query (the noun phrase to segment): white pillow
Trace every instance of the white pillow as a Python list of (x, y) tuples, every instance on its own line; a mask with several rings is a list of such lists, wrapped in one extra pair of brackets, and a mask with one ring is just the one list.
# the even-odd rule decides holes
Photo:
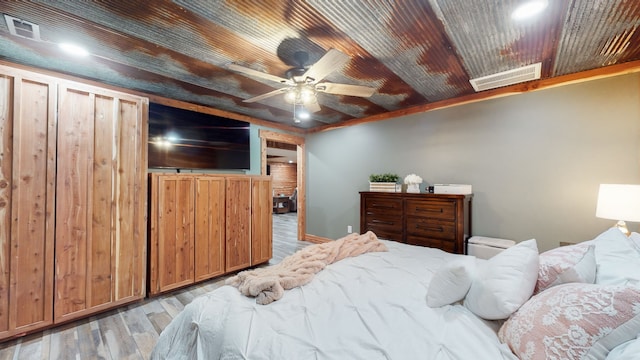
[(427, 296), (427, 304), (431, 307), (439, 307), (457, 302), (463, 299), (467, 293), (472, 283), (473, 275), (476, 271), (476, 258), (471, 256), (461, 256), (461, 257), (446, 264), (438, 269), (433, 276), (429, 285)]
[(480, 317), (489, 320), (506, 319), (531, 297), (538, 277), (539, 257), (536, 240), (532, 239), (517, 244), (496, 255), (482, 264), (478, 264), (478, 270), (477, 275), (474, 279), (464, 301), (464, 306)]
[(640, 251), (640, 234), (636, 232), (632, 232), (629, 238), (631, 239), (632, 244), (636, 249), (636, 250)]
[(630, 239), (623, 234), (616, 228), (611, 228), (601, 234), (594, 240), (595, 246), (595, 254), (597, 266), (596, 281), (597, 284), (621, 284), (640, 285), (640, 254)]

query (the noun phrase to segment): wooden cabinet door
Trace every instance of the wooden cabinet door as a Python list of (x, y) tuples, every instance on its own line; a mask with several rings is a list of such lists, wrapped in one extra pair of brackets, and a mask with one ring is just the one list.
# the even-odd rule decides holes
[(58, 106), (55, 257), (55, 305), (54, 310), (56, 321), (63, 321), (143, 297), (145, 281), (145, 241), (146, 149), (143, 100), (137, 97), (79, 84), (61, 82), (59, 86)]
[(152, 174), (151, 189), (152, 198), (151, 229), (151, 246), (150, 293), (155, 294), (177, 288), (194, 282), (194, 213), (195, 209), (194, 190), (195, 181), (193, 176), (179, 174), (181, 175)]
[(271, 259), (272, 255), (272, 185), (270, 177), (264, 176), (256, 176), (251, 178), (251, 266), (267, 262)]
[(0, 66), (0, 137), (0, 339), (46, 326), (53, 322), (53, 263), (55, 174), (55, 108), (56, 88), (51, 78), (21, 74), (6, 75), (12, 70)]
[(250, 245), (251, 227), (251, 203), (250, 199), (251, 191), (251, 182), (250, 177), (227, 177), (226, 182), (226, 224), (225, 228), (226, 250), (226, 258), (225, 262), (226, 272), (229, 272), (249, 267), (251, 263), (251, 249)]
[(203, 280), (224, 274), (225, 268), (225, 178), (216, 176), (199, 176), (194, 180), (196, 181), (195, 208), (195, 281)]

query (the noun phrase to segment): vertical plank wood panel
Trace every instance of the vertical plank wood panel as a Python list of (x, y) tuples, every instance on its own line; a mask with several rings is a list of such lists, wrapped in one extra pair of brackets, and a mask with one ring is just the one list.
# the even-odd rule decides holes
[(11, 239), (10, 320), (10, 328), (17, 330), (36, 324), (45, 325), (52, 322), (53, 237), (49, 221), (52, 215), (53, 191), (51, 174), (54, 164), (50, 156), (55, 149), (54, 135), (55, 127), (55, 104), (50, 100), (56, 96), (52, 84), (20, 79), (15, 86), (14, 109), (20, 109), (14, 112), (13, 130), (12, 209)]
[(136, 139), (135, 147), (137, 156), (137, 162), (135, 170), (137, 175), (137, 180), (135, 186), (136, 195), (134, 201), (136, 225), (134, 229), (134, 238), (136, 242), (138, 254), (134, 268), (137, 278), (134, 287), (135, 296), (143, 299), (146, 295), (147, 281), (148, 276), (147, 273), (148, 249), (147, 245), (148, 197), (147, 179), (148, 163), (148, 149), (147, 145), (148, 135), (148, 99), (142, 98), (138, 100), (137, 109), (137, 126), (135, 135)]
[(224, 224), (225, 220), (225, 179), (222, 177), (210, 176), (201, 176), (196, 178), (196, 195), (195, 200), (196, 204), (195, 219), (195, 281), (202, 280), (220, 275), (225, 272), (224, 259), (225, 261), (225, 242), (224, 238), (225, 228)]
[(227, 272), (249, 267), (251, 258), (250, 237), (251, 232), (250, 223), (250, 202), (251, 186), (249, 177), (228, 177), (226, 183), (226, 225), (225, 229), (226, 245), (226, 257), (225, 266)]
[(156, 173), (151, 173), (148, 175), (149, 181), (149, 200), (150, 204), (149, 209), (149, 255), (149, 271), (148, 275), (149, 279), (149, 294), (153, 295), (159, 293), (160, 289), (159, 276), (160, 269), (159, 264), (160, 250), (159, 239), (162, 229), (162, 223), (160, 221), (160, 194), (161, 190), (160, 175)]
[(94, 131), (93, 94), (62, 87), (59, 95), (57, 180), (56, 201), (56, 294), (55, 315), (58, 320), (66, 315), (86, 309), (86, 287), (85, 274), (87, 267), (87, 241), (92, 215), (88, 195), (92, 177)]
[(161, 292), (194, 282), (194, 243), (193, 239), (194, 229), (194, 177), (167, 175), (159, 178), (160, 193), (158, 197), (159, 201), (158, 235), (158, 279)]
[(93, 208), (92, 235), (89, 239), (87, 276), (86, 277), (88, 292), (88, 306), (93, 307), (112, 301), (111, 251), (112, 219), (114, 211), (113, 192), (113, 181), (112, 176), (114, 164), (114, 131), (113, 127), (114, 119), (113, 113), (114, 99), (96, 95), (95, 100), (95, 131), (93, 147), (94, 154), (93, 175), (93, 181), (91, 195), (93, 199), (92, 204)]
[(177, 231), (175, 210), (177, 206), (176, 196), (177, 180), (169, 176), (163, 176), (159, 178), (160, 193), (159, 196), (159, 238), (158, 243), (159, 247), (158, 270), (159, 286), (161, 290), (176, 282), (175, 277), (176, 231)]
[(12, 155), (12, 135), (13, 131), (12, 122), (13, 115), (12, 108), (12, 100), (13, 78), (6, 76), (0, 76), (0, 333), (5, 332), (9, 330), (9, 296), (10, 266), (11, 254), (10, 250), (11, 228), (11, 215)]
[(267, 262), (272, 256), (272, 183), (270, 177), (266, 176), (256, 176), (251, 178), (251, 266)]
[(139, 137), (140, 118), (137, 103), (120, 99), (114, 109), (118, 117), (114, 126), (118, 134), (117, 143), (118, 152), (117, 163), (117, 168), (114, 174), (116, 186), (117, 216), (113, 219), (117, 226), (114, 235), (115, 250), (113, 254), (115, 261), (115, 267), (113, 271), (115, 278), (115, 293), (114, 300), (119, 300), (140, 295), (139, 272), (136, 265), (143, 260), (142, 247), (144, 240), (137, 237), (136, 227), (140, 220), (136, 205), (140, 197), (145, 195), (137, 192), (140, 187), (137, 169), (140, 169), (140, 150), (135, 147), (140, 145), (138, 141)]
[(176, 253), (175, 257), (176, 263), (176, 281), (181, 284), (186, 283), (192, 283), (194, 279), (194, 211), (195, 203), (194, 199), (195, 183), (193, 176), (186, 179), (180, 179), (178, 189), (178, 197), (180, 204), (176, 209), (177, 220), (178, 228), (176, 234)]

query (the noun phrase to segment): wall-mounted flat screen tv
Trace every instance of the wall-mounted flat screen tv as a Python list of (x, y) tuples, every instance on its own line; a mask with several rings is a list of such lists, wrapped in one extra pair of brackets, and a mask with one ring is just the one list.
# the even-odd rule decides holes
[(182, 169), (250, 169), (250, 127), (248, 122), (241, 121), (167, 106), (155, 103), (149, 103), (148, 168)]

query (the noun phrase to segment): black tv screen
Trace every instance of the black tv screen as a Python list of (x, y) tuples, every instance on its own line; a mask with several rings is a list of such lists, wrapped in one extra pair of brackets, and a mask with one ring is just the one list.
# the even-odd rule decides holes
[(192, 169), (250, 169), (250, 127), (248, 122), (231, 119), (167, 106), (155, 103), (149, 103), (148, 168)]

